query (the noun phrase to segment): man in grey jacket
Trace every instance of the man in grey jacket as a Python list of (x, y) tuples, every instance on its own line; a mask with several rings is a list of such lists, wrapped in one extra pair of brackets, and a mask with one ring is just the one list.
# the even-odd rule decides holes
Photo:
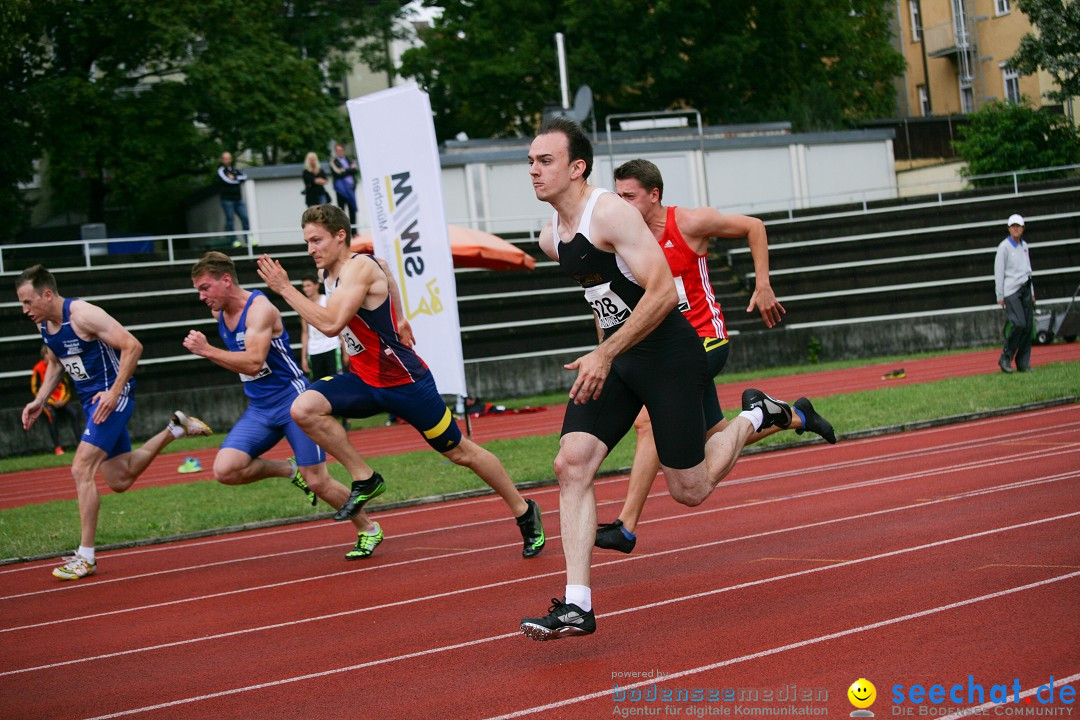
[(1011, 330), (1006, 338), (1002, 354), (999, 360), (999, 368), (1006, 373), (1013, 372), (1012, 363), (1015, 356), (1016, 369), (1021, 372), (1029, 371), (1034, 317), (1034, 293), (1032, 281), (1032, 271), (1027, 244), (1023, 239), (1025, 224), (1022, 215), (1014, 214), (1008, 218), (1008, 235), (998, 246), (995, 261), (995, 287), (998, 304), (1005, 310), (1007, 319), (1011, 325)]

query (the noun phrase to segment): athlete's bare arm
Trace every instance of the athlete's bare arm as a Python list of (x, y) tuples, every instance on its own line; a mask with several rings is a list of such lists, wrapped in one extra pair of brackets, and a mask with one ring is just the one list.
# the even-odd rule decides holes
[(777, 299), (770, 283), (767, 233), (763, 222), (758, 218), (735, 214), (724, 214), (710, 207), (692, 208), (677, 207), (676, 212), (676, 222), (689, 247), (697, 253), (702, 254), (707, 250), (709, 238), (747, 238), (755, 268), (755, 289), (747, 308), (747, 312), (757, 310), (766, 326), (770, 328), (781, 322), (781, 315), (786, 311)]
[(230, 371), (253, 376), (261, 371), (268, 354), (272, 339), (281, 335), (283, 328), (280, 313), (265, 296), (257, 296), (252, 302), (247, 312), (243, 351), (231, 351), (211, 345), (203, 333), (192, 329), (183, 342), (184, 347), (195, 354), (201, 356)]
[(102, 423), (116, 407), (122, 395), (124, 388), (132, 377), (143, 349), (142, 344), (125, 328), (100, 307), (84, 301), (73, 301), (70, 307), (70, 320), (72, 329), (80, 336), (86, 339), (98, 339), (121, 353), (116, 379), (107, 390), (99, 392), (92, 401), (96, 406), (92, 422)]
[(386, 277), (377, 264), (362, 257), (352, 258), (341, 264), (334, 289), (325, 308), (310, 300), (290, 282), (287, 273), (278, 261), (273, 260), (267, 255), (262, 255), (258, 260), (258, 273), (267, 284), (268, 288), (278, 294), (306, 321), (327, 336), (337, 336), (361, 307), (372, 310), (386, 300), (388, 292)]
[(46, 370), (34, 399), (24, 407), (22, 414), (22, 423), (25, 430), (29, 430), (40, 415), (53, 391), (61, 381), (63, 373), (63, 367), (53, 352), (46, 347), (45, 357), (46, 363)]

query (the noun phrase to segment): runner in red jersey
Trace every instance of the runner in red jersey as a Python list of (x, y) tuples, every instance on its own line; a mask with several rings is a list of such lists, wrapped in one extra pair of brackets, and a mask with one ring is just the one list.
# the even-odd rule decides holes
[[(707, 260), (709, 238), (747, 238), (755, 268), (755, 288), (746, 311), (758, 310), (765, 325), (770, 328), (780, 323), (785, 309), (776, 298), (769, 280), (768, 242), (764, 224), (760, 219), (741, 215), (721, 213), (710, 207), (688, 208), (662, 205), (663, 179), (656, 165), (647, 160), (637, 159), (623, 164), (614, 172), (616, 193), (639, 211), (663, 250), (674, 277), (680, 310), (703, 341), (710, 377), (717, 377), (726, 363), (729, 350), (729, 338), (724, 316), (711, 285)], [(660, 466), (648, 412), (643, 409), (635, 422), (637, 444), (624, 506), (617, 521), (599, 526), (595, 545), (630, 553), (636, 542), (635, 530), (647, 497)], [(809, 400), (801, 398), (793, 404), (792, 428), (801, 435), (806, 429), (815, 432), (832, 444), (836, 436), (830, 424), (815, 412)], [(708, 383), (702, 398), (708, 437), (721, 431), (728, 425), (722, 414), (714, 384)], [(751, 435), (746, 444), (751, 444), (781, 429), (773, 426)]]
[(496, 456), (463, 435), (440, 394), (430, 370), (413, 350), (412, 330), (402, 313), (397, 287), (384, 263), (371, 256), (351, 253), (349, 244), (351, 229), (348, 216), (339, 208), (328, 204), (307, 208), (301, 222), (309, 253), (322, 273), (329, 300), (323, 308), (293, 286), (281, 264), (264, 254), (258, 261), (258, 272), (271, 291), (278, 293), (302, 318), (328, 337), (341, 335), (349, 360), (350, 372), (317, 381), (292, 404), (291, 415), (307, 434), (343, 464), (354, 480), (348, 501), (333, 515), (335, 520), (346, 520), (360, 511), (364, 504), (384, 491), (385, 483), (352, 446), (345, 432), (334, 416), (361, 418), (388, 412), (404, 420), (418, 430), (430, 446), (456, 464), (468, 467), (503, 498), (515, 518), (524, 543), (522, 554), (526, 558), (538, 555), (546, 542), (539, 505), (523, 498)]

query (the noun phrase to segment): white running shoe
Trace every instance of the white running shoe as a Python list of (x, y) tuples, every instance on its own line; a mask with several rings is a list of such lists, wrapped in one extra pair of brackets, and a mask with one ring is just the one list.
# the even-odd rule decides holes
[(210, 427), (205, 423), (199, 419), (193, 416), (188, 416), (180, 411), (176, 411), (173, 416), (169, 424), (169, 428), (179, 428), (183, 430), (183, 434), (187, 436), (207, 436), (212, 434)]
[(96, 570), (96, 563), (83, 557), (76, 552), (72, 558), (66, 558), (67, 562), (63, 565), (54, 569), (52, 572), (53, 576), (61, 580), (73, 580), (82, 578), (94, 574)]

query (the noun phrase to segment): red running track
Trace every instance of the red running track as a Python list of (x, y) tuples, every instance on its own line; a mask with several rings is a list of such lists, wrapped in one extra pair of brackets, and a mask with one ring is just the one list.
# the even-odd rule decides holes
[[(686, 509), (655, 487), (633, 556), (597, 550), (592, 568), (598, 632), (589, 637), (535, 644), (516, 632), (520, 616), (541, 613), (564, 585), (555, 487), (529, 492), (544, 508), (550, 544), (538, 559), (521, 560), (517, 532), (499, 500), (485, 497), (379, 514), (388, 538), (369, 561), (346, 563), (349, 528), (328, 521), (101, 554), (98, 575), (75, 583), (54, 582), (44, 561), (0, 569), (0, 715), (6, 718), (486, 718), (609, 718), (627, 710), (691, 718), (792, 706), (838, 718), (852, 711), (845, 694), (849, 684), (863, 677), (877, 685), (876, 717), (894, 717), (893, 687), (960, 685), (964, 706), (990, 700), (992, 685), (1018, 686), (1021, 705), (997, 710), (1072, 708), (1039, 705), (1033, 691), (1048, 682), (1076, 690), (1080, 672), (1080, 404), (829, 446), (815, 445), (744, 457), (722, 487), (702, 507)], [(758, 694), (758, 700), (658, 703), (636, 698), (699, 689)], [(597, 483), (601, 517), (615, 514), (625, 487), (620, 478)], [(965, 701), (968, 686), (981, 685), (986, 697)], [(898, 706), (918, 717), (920, 706), (907, 701)]]
[[(794, 399), (802, 395), (813, 398), (901, 385), (936, 381), (953, 377), (1000, 372), (997, 367), (998, 351), (981, 351), (969, 353), (916, 359), (899, 364), (883, 364), (761, 380), (760, 387), (776, 397)], [(74, 485), (66, 469), (48, 468), (0, 475), (0, 509), (32, 503), (75, 498)], [(561, 427), (565, 406), (550, 406), (537, 413), (492, 415), (472, 420), (473, 439), (481, 443), (493, 440), (557, 433)], [(428, 446), (412, 427), (399, 425), (353, 431), (350, 435), (351, 442), (367, 457), (426, 450)], [(189, 453), (199, 459), (205, 470), (191, 474), (178, 474), (177, 469), (187, 453), (166, 453), (156, 459), (137, 481), (136, 489), (212, 479), (212, 467), (216, 449), (210, 448)], [(1036, 347), (1033, 351), (1033, 367), (1055, 362), (1080, 361), (1080, 343)], [(717, 386), (722, 407), (738, 407), (745, 384)], [(269, 458), (285, 458), (292, 452), (284, 441), (265, 455)], [(905, 368), (906, 378), (883, 380), (883, 374), (899, 367)], [(99, 477), (99, 489), (103, 494), (112, 492)]]

